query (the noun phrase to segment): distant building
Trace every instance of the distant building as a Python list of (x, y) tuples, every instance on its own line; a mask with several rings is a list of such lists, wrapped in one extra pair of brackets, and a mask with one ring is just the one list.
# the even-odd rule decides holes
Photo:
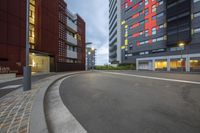
[[(30, 66), (32, 66), (32, 72), (50, 72), (57, 71), (80, 70), (85, 70), (85, 22), (79, 15), (70, 13), (67, 9), (67, 4), (62, 0), (30, 0), (30, 32), (29, 40), (30, 44)], [(9, 71), (13, 72), (22, 73), (23, 67), (25, 64), (25, 35), (26, 9), (26, 5), (25, 1), (19, 0), (10, 1), (6, 0), (0, 0), (0, 12), (1, 16), (0, 21), (0, 67), (3, 68), (9, 68)]]
[(200, 5), (200, 0), (121, 0), (121, 35), (122, 63), (136, 63), (138, 70), (148, 70), (171, 71), (200, 71)]
[(86, 69), (89, 70), (94, 69), (96, 64), (96, 49), (95, 49), (88, 47), (86, 49)]
[(120, 50), (121, 42), (121, 0), (109, 0), (109, 62), (112, 64), (116, 64), (121, 63), (121, 48)]

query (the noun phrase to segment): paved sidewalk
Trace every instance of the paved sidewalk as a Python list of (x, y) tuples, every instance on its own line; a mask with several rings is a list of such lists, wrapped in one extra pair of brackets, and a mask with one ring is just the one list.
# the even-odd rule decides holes
[[(35, 99), (34, 99), (36, 94), (38, 90), (42, 89), (47, 85), (44, 83), (48, 82), (52, 82), (60, 76), (58, 75), (59, 76), (51, 76), (49, 77), (36, 82), (32, 85), (32, 89), (31, 91), (23, 92), (21, 88), (10, 93), (1, 98), (0, 99), (0, 132), (3, 133), (28, 133), (29, 131), (30, 116), (32, 109), (33, 104)], [(62, 74), (60, 75), (61, 77), (62, 75)]]
[(5, 96), (0, 99), (0, 129), (1, 133), (27, 133), (29, 129), (28, 130), (29, 124), (30, 115), (32, 108), (32, 106), (35, 94), (37, 91), (37, 89), (32, 89), (31, 91), (27, 92), (23, 92), (22, 89), (19, 89)]
[[(45, 95), (44, 95), (48, 87), (57, 80), (61, 78), (71, 74), (75, 74), (75, 72), (72, 73), (60, 73), (56, 75), (52, 76), (47, 77), (49, 78), (42, 79), (38, 81), (33, 83), (31, 91), (23, 92), (21, 88), (10, 93), (0, 98), (0, 133), (26, 133), (30, 132), (31, 128), (32, 115), (33, 113), (35, 117), (33, 118), (44, 117), (42, 112), (43, 106), (43, 99)], [(34, 113), (34, 108), (32, 108), (36, 103), (41, 105), (41, 106), (37, 106), (41, 108), (37, 108), (38, 113), (34, 114), (33, 111)], [(41, 99), (37, 99), (37, 95), (41, 95)], [(46, 120), (42, 121), (39, 121), (40, 124)], [(34, 132), (32, 133), (35, 133), (35, 130), (39, 130), (34, 128)]]

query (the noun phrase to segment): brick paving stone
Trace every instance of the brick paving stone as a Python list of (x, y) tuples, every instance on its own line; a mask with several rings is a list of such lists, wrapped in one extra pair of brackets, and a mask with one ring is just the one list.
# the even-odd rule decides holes
[(32, 89), (31, 91), (27, 92), (23, 92), (22, 89), (18, 89), (18, 90), (12, 92), (1, 98), (0, 99), (0, 132), (3, 133), (26, 133), (28, 132), (30, 115), (32, 108), (34, 97), (37, 91), (37, 89)]
[[(32, 106), (35, 98), (35, 95), (39, 89), (45, 87), (47, 83), (47, 82), (51, 82), (56, 79), (55, 78), (55, 77), (51, 77), (44, 79), (37, 82), (38, 83), (33, 84), (32, 89), (31, 91), (25, 92), (22, 91), (22, 88), (16, 90), (0, 98), (0, 133), (28, 133), (29, 129), (30, 115), (32, 110)], [(59, 75), (61, 76), (57, 76), (56, 78), (63, 76), (64, 75)]]

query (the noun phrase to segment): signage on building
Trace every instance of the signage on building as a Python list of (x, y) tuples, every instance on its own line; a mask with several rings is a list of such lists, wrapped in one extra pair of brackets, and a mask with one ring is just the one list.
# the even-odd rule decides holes
[(6, 74), (10, 72), (10, 68), (8, 67), (0, 66), (0, 74)]
[(153, 53), (165, 52), (165, 49), (155, 49), (157, 50), (152, 50), (152, 54)]

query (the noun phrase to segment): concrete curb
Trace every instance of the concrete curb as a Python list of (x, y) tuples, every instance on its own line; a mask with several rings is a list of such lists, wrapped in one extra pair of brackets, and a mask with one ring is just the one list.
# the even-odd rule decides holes
[(49, 88), (46, 95), (45, 96), (45, 112), (47, 123), (47, 127), (48, 125), (49, 132), (56, 133), (87, 133), (87, 132), (84, 128), (78, 121), (64, 104), (60, 95), (60, 86), (64, 80), (71, 78), (78, 75), (75, 74), (75, 75), (68, 76), (59, 80)]
[(45, 116), (44, 103), (45, 96), (48, 89), (54, 84), (61, 79), (71, 75), (85, 73), (83, 72), (71, 72), (73, 73), (68, 73), (60, 75), (57, 75), (50, 77), (48, 81), (44, 83), (44, 86), (41, 86), (44, 88), (40, 88), (37, 93), (35, 97), (34, 101), (30, 118), (29, 133), (49, 133)]

